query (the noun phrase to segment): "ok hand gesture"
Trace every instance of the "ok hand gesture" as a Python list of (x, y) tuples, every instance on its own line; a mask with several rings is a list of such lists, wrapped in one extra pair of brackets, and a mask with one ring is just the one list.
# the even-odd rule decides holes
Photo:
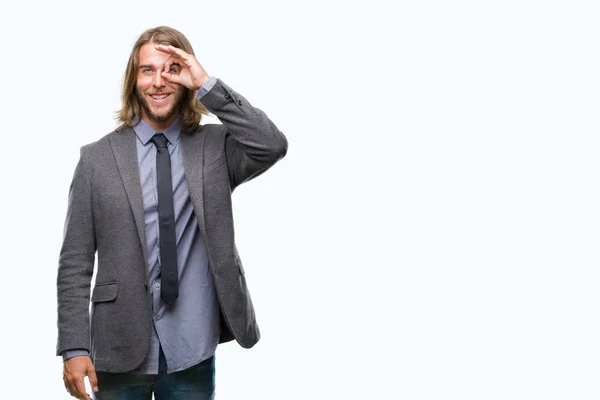
[(165, 62), (163, 70), (161, 74), (165, 79), (171, 83), (181, 84), (189, 89), (198, 90), (210, 77), (202, 66), (194, 56), (185, 52), (181, 49), (169, 45), (155, 44), (156, 50), (171, 55)]

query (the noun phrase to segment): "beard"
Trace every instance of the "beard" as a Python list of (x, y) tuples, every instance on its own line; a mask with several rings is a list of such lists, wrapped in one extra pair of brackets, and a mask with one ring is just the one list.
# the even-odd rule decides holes
[(155, 113), (150, 106), (147, 100), (142, 93), (141, 94), (137, 87), (135, 87), (134, 91), (137, 99), (144, 110), (149, 119), (155, 122), (160, 123), (166, 122), (182, 109), (184, 101), (184, 90), (179, 90), (171, 95), (175, 97), (173, 98), (172, 106), (159, 113)]

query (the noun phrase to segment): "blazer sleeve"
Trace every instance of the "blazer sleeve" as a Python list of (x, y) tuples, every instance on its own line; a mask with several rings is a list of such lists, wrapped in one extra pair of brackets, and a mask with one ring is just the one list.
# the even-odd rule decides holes
[(63, 241), (59, 257), (57, 283), (58, 321), (58, 336), (56, 353), (60, 356), (63, 351), (73, 349), (81, 349), (90, 350), (89, 317), (90, 285), (94, 267), (96, 247), (93, 217), (91, 203), (91, 189), (90, 178), (86, 169), (85, 145), (80, 151), (80, 158), (75, 170), (69, 191), (67, 213), (63, 233)]
[(221, 121), (227, 130), (225, 141), (225, 152), (227, 159), (231, 189), (261, 174), (286, 155), (288, 146), (287, 139), (263, 111), (251, 105), (248, 100), (225, 84), (222, 80), (218, 79), (215, 85), (207, 92), (203, 94), (200, 100), (203, 105)]

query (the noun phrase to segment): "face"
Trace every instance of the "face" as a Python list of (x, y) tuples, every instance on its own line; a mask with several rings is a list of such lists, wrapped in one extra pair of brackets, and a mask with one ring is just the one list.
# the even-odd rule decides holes
[[(184, 88), (182, 85), (171, 83), (161, 76), (165, 62), (170, 56), (156, 50), (153, 43), (147, 43), (140, 48), (139, 57), (139, 66), (135, 93), (142, 107), (142, 119), (155, 129), (161, 131), (167, 128), (175, 119), (179, 113), (179, 109), (183, 100)], [(171, 73), (179, 73), (180, 67), (175, 64), (171, 66)]]

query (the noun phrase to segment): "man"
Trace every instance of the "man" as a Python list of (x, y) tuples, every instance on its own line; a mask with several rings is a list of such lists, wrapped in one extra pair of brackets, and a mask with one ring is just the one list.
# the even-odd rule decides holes
[[(57, 354), (64, 358), (64, 380), (67, 391), (77, 399), (88, 399), (83, 378), (88, 375), (95, 399), (159, 399), (214, 399), (214, 354), (217, 344), (235, 339), (242, 347), (251, 348), (261, 337), (234, 240), (231, 194), (237, 186), (263, 173), (287, 153), (287, 140), (267, 116), (219, 79), (210, 77), (195, 57), (189, 41), (177, 30), (163, 26), (145, 31), (134, 45), (125, 73), (119, 128), (95, 142), (82, 147), (71, 185), (58, 271), (58, 333)], [(211, 111), (223, 124), (199, 124), (202, 115)], [(90, 300), (90, 288), (96, 251), (99, 256), (95, 284)]]

